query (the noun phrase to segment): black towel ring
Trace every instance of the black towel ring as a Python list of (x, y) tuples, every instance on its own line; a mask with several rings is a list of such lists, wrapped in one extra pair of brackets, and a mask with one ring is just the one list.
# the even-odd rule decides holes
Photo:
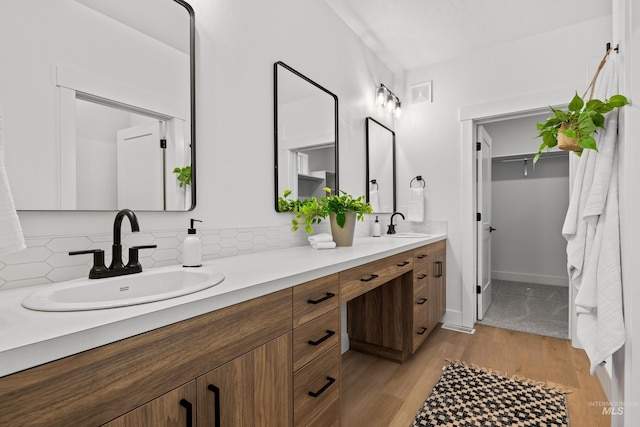
[(371, 184), (376, 186), (375, 189), (378, 190), (379, 190), (379, 184), (378, 184), (376, 179), (374, 179), (370, 180), (370, 182)]
[(423, 180), (422, 176), (419, 175), (417, 176), (411, 180), (410, 184), (410, 188), (414, 188), (412, 186), (413, 182), (417, 180), (417, 181), (422, 182), (422, 187), (423, 189), (426, 188), (426, 184), (425, 180)]

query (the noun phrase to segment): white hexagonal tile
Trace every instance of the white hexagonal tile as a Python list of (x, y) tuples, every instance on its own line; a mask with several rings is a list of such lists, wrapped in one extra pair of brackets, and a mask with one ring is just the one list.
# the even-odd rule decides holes
[(244, 232), (239, 233), (237, 236), (237, 240), (241, 242), (252, 241), (254, 237), (253, 233), (244, 231)]
[(0, 261), (0, 269), (1, 271), (3, 267), (4, 269), (5, 264)]
[(180, 254), (176, 249), (161, 249), (159, 250), (155, 250), (151, 257), (155, 262), (170, 260), (177, 260), (177, 259)]
[(242, 242), (238, 242), (237, 248), (239, 249), (237, 250), (243, 251), (250, 250), (253, 246), (253, 242), (249, 241), (240, 241)]
[(140, 258), (139, 261), (143, 268), (144, 269), (152, 268), (156, 266), (156, 262), (153, 258), (149, 257), (142, 257), (144, 258)]
[(265, 244), (268, 240), (267, 236), (265, 235), (258, 235), (260, 236), (255, 236), (253, 240), (252, 240), (254, 245)]
[(137, 233), (132, 233), (128, 234), (122, 238), (122, 242), (125, 246), (129, 247), (134, 246), (149, 245), (154, 243), (155, 237), (152, 233), (145, 233), (139, 232)]
[(71, 256), (66, 252), (53, 253), (47, 260), (47, 263), (54, 267), (64, 267), (82, 265), (86, 265), (89, 263), (93, 264), (93, 254), (84, 254)]
[(260, 244), (258, 244), (254, 245), (253, 250), (255, 252), (262, 252), (267, 251), (270, 249), (266, 244), (262, 243)]
[(216, 234), (212, 235), (204, 235), (201, 239), (202, 244), (204, 245), (211, 244), (215, 244), (219, 243), (222, 239), (220, 235)]
[(61, 267), (53, 269), (46, 277), (54, 282), (59, 282), (81, 278), (87, 278), (89, 273), (90, 268), (84, 265), (80, 266), (73, 266)]
[(216, 244), (211, 244), (209, 245), (203, 245), (202, 250), (202, 254), (205, 255), (218, 255), (221, 249), (220, 245)]
[(113, 241), (113, 235), (111, 234), (95, 234), (97, 235), (92, 235), (87, 237), (94, 243), (103, 243), (107, 242), (112, 243)]
[(18, 289), (32, 286), (36, 286), (44, 284), (48, 284), (52, 282), (44, 277), (37, 277), (39, 278), (23, 279), (25, 280), (8, 281), (2, 286), (2, 290)]
[(9, 265), (30, 263), (44, 261), (50, 256), (52, 255), (52, 251), (51, 251), (45, 247), (27, 247), (27, 248), (19, 252), (4, 255), (0, 258), (4, 264)]
[(223, 238), (219, 243), (219, 245), (223, 248), (233, 248), (237, 247), (238, 243), (237, 239), (233, 238)]
[(276, 238), (269, 238), (265, 243), (267, 247), (272, 248), (276, 248), (279, 246), (280, 242), (280, 240)]
[(202, 228), (198, 230), (200, 232), (204, 235), (210, 235), (219, 234), (221, 230), (216, 228)]
[(155, 231), (151, 234), (157, 239), (168, 238), (175, 238), (179, 235), (180, 231), (176, 230), (169, 230), (165, 231)]
[(44, 277), (53, 269), (50, 265), (44, 262), (37, 262), (39, 263), (19, 264), (6, 266), (2, 271), (2, 278), (7, 281), (25, 280), (35, 278)]
[(6, 282), (4, 279), (0, 278), (0, 289)]
[(230, 228), (228, 229), (224, 229), (219, 232), (220, 236), (224, 238), (233, 238), (237, 236), (238, 234), (238, 230), (234, 228)]
[(153, 243), (157, 245), (157, 249), (175, 249), (179, 246), (180, 246), (182, 242), (180, 241), (175, 237), (167, 237), (165, 238), (157, 238)]
[(266, 236), (268, 229), (267, 227), (256, 227), (250, 229), (252, 234), (255, 236)]
[(54, 252), (66, 252), (70, 251), (83, 250), (88, 248), (93, 242), (87, 237), (83, 236), (77, 236), (75, 237), (57, 237), (51, 240), (46, 246), (49, 249)]
[(220, 254), (221, 257), (229, 257), (238, 255), (238, 249), (234, 247), (232, 248), (225, 248), (221, 249)]

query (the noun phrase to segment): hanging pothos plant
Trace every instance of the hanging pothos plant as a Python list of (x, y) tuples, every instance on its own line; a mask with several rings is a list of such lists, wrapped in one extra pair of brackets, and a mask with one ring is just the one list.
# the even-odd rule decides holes
[(180, 182), (179, 187), (181, 188), (186, 185), (190, 185), (192, 176), (192, 169), (190, 165), (181, 168), (179, 167), (174, 168), (173, 173), (177, 174), (176, 179)]

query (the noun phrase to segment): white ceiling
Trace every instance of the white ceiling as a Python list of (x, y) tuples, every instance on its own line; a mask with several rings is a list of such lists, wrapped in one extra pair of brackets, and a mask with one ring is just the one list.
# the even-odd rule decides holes
[(611, 0), (324, 0), (340, 16), (378, 57), (394, 72), (408, 71), (451, 59), (468, 52), (550, 31), (563, 25), (587, 21), (611, 14), (612, 4)]

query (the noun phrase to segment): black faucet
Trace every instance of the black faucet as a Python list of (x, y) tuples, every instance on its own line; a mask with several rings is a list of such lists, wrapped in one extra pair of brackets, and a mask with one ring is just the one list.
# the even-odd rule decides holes
[(394, 234), (396, 233), (395, 226), (393, 223), (393, 220), (395, 215), (400, 215), (404, 221), (405, 217), (401, 212), (394, 212), (391, 216), (390, 221), (390, 225), (389, 223), (387, 234)]
[(128, 263), (124, 265), (122, 259), (121, 228), (124, 217), (128, 218), (131, 225), (132, 232), (139, 232), (139, 226), (137, 218), (133, 211), (129, 209), (123, 209), (117, 213), (114, 221), (112, 253), (112, 261), (108, 269), (105, 265), (104, 258), (104, 250), (100, 249), (94, 249), (69, 252), (69, 255), (75, 255), (92, 253), (94, 256), (94, 264), (90, 271), (89, 276), (90, 279), (96, 279), (138, 273), (142, 271), (142, 265), (139, 263), (138, 254), (139, 249), (157, 248), (157, 245), (152, 245), (134, 246), (129, 248), (129, 258)]

